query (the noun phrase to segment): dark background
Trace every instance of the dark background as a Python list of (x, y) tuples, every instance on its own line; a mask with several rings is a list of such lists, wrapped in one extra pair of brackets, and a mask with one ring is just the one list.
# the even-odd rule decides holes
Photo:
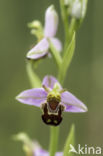
[[(45, 9), (51, 4), (55, 4), (56, 8), (60, 12), (59, 6), (59, 2), (55, 0), (0, 0), (0, 156), (24, 156), (24, 154), (21, 147), (21, 143), (15, 142), (11, 139), (12, 135), (22, 131), (27, 133), (32, 138), (34, 138), (40, 142), (43, 147), (47, 149), (49, 141), (49, 128), (41, 120), (41, 112), (38, 108), (21, 104), (15, 100), (15, 96), (20, 92), (26, 89), (30, 88), (25, 66), (26, 63), (25, 56), (31, 45), (35, 43), (35, 38), (31, 36), (27, 27), (27, 23), (35, 19), (40, 19), (43, 23)], [(103, 22), (102, 18), (103, 12), (103, 0), (89, 0), (88, 8), (86, 17), (84, 22), (81, 28), (77, 34), (77, 43), (74, 57), (68, 72), (64, 86), (73, 93), (79, 98), (87, 105), (89, 110), (88, 113), (80, 114), (76, 114), (64, 113), (64, 120), (61, 125), (60, 133), (59, 150), (63, 150), (64, 143), (70, 129), (71, 124), (75, 122), (76, 128), (76, 143), (79, 143), (83, 145), (88, 144), (88, 146), (102, 146), (103, 140)], [(39, 68), (38, 72), (41, 78), (46, 74), (56, 74), (55, 65), (51, 59), (46, 59), (45, 62), (43, 61)], [(63, 42), (63, 27), (59, 27), (59, 30), (57, 35)]]

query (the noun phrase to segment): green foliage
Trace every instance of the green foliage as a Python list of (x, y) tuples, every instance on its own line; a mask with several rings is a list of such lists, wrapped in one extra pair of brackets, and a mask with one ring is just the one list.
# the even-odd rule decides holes
[(75, 127), (76, 126), (72, 125), (70, 131), (70, 132), (67, 138), (64, 148), (64, 155), (62, 156), (74, 156), (74, 153), (70, 152), (69, 153), (70, 148), (70, 144), (72, 144), (74, 147), (75, 141)]
[(58, 67), (60, 68), (62, 63), (62, 59), (60, 55), (60, 52), (58, 52), (50, 40), (49, 41), (50, 45), (51, 53)]
[(59, 72), (59, 82), (60, 80), (63, 84), (63, 81), (66, 75), (67, 70), (69, 67), (70, 63), (71, 63), (75, 48), (75, 32), (72, 37), (72, 39), (70, 43), (69, 45), (68, 43), (68, 45), (65, 52), (64, 53), (62, 64)]

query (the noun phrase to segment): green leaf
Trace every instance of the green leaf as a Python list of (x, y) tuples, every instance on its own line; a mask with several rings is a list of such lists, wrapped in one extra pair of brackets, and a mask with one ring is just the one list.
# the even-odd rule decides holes
[(59, 72), (59, 80), (61, 83), (64, 79), (66, 75), (67, 69), (69, 68), (70, 64), (71, 63), (75, 48), (75, 33), (74, 31), (71, 42), (70, 43), (67, 47), (65, 52), (64, 53), (62, 64)]
[(73, 124), (70, 130), (69, 134), (66, 141), (64, 149), (64, 153), (63, 156), (74, 156), (74, 153), (73, 152), (69, 152), (70, 148), (70, 143), (73, 147), (75, 144), (75, 127)]
[(62, 64), (65, 68), (66, 70), (68, 68), (70, 64), (74, 53), (75, 45), (75, 32), (72, 37), (71, 43), (69, 44), (65, 52), (63, 57), (63, 61)]
[(62, 59), (60, 53), (60, 51), (59, 53), (55, 47), (54, 47), (53, 43), (49, 40), (50, 47), (51, 53), (58, 67), (60, 68), (62, 63)]

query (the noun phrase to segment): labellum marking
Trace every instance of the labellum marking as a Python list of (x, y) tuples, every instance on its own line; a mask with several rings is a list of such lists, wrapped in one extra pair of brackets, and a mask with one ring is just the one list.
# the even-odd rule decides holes
[(54, 91), (52, 92), (51, 92), (48, 94), (46, 104), (45, 102), (42, 106), (43, 112), (44, 114), (42, 115), (42, 119), (44, 122), (45, 123), (48, 125), (56, 126), (60, 124), (62, 120), (62, 115), (61, 117), (62, 113), (63, 109), (64, 111), (64, 106), (60, 104), (61, 100), (61, 97), (59, 92)]
[(43, 106), (43, 110), (44, 114), (42, 115), (42, 119), (45, 124), (49, 125), (56, 126), (60, 124), (62, 120), (62, 116), (60, 115), (62, 115), (63, 107), (64, 106), (60, 105), (59, 104), (57, 114), (53, 113), (49, 114), (48, 111), (47, 103), (46, 102)]

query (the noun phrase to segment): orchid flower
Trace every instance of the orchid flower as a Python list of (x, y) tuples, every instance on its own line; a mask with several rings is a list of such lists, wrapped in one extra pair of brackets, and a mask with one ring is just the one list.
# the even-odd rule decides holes
[[(40, 144), (36, 141), (32, 141), (28, 136), (27, 134), (22, 132), (22, 133), (17, 134), (13, 136), (14, 140), (23, 142), (23, 149), (26, 154), (32, 156), (49, 156), (49, 152), (43, 149)], [(62, 152), (58, 152), (54, 155), (57, 156), (63, 156), (63, 153)]]
[(43, 32), (43, 38), (38, 42), (40, 43), (36, 43), (38, 44), (34, 46), (27, 54), (27, 58), (30, 59), (35, 59), (33, 60), (41, 58), (45, 56), (49, 53), (50, 43), (51, 42), (57, 51), (60, 52), (62, 50), (62, 46), (60, 41), (56, 38), (55, 37), (57, 31), (58, 23), (58, 15), (52, 4), (49, 8), (47, 8), (45, 15), (45, 24)]
[(62, 120), (62, 114), (63, 110), (65, 112), (85, 112), (87, 111), (87, 107), (77, 98), (71, 93), (62, 88), (62, 87), (58, 81), (57, 81), (55, 77), (51, 76), (45, 76), (42, 83), (42, 87), (40, 88), (35, 88), (24, 91), (19, 94), (16, 98), (19, 102), (26, 104), (32, 105), (41, 108), (43, 111), (42, 120), (47, 124), (56, 126), (60, 124)]

